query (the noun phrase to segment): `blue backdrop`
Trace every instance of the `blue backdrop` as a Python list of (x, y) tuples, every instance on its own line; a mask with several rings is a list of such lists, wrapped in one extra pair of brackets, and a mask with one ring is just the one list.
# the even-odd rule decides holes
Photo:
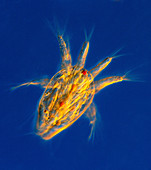
[[(59, 0), (47, 0), (43, 1), (37, 0), (0, 0), (0, 58), (0, 108), (0, 170), (14, 170), (29, 169), (39, 170), (43, 169), (48, 170), (79, 170), (83, 169), (92, 170), (151, 170), (151, 165), (150, 161), (151, 145), (151, 111), (150, 107), (151, 103), (151, 78), (150, 74), (151, 70), (150, 66), (151, 62), (151, 4), (146, 0)], [(101, 116), (99, 124), (97, 126), (95, 136), (93, 141), (88, 141), (88, 137), (90, 130), (89, 121), (82, 118), (66, 130), (49, 141), (44, 141), (31, 133), (34, 121), (33, 120), (37, 110), (37, 105), (42, 94), (43, 90), (37, 87), (30, 86), (21, 88), (10, 92), (10, 88), (16, 85), (33, 79), (37, 79), (47, 75), (52, 76), (59, 70), (61, 61), (58, 44), (55, 36), (45, 20), (52, 22), (54, 17), (56, 17), (62, 29), (66, 26), (65, 33), (65, 38), (69, 37), (73, 62), (75, 63), (82, 44), (85, 40), (84, 33), (85, 28), (89, 33), (94, 26), (94, 32), (90, 41), (90, 48), (86, 63), (86, 69), (89, 69), (106, 56), (122, 47), (120, 54), (126, 54), (114, 60), (103, 73), (99, 76), (122, 75), (126, 72), (136, 67), (129, 75), (132, 79), (137, 81), (117, 83), (106, 88), (95, 96), (94, 101), (96, 103), (98, 112)]]

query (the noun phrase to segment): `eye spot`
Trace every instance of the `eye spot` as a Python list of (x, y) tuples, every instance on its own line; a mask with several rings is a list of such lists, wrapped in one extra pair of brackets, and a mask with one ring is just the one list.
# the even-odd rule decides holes
[(86, 70), (82, 70), (82, 74), (85, 75), (86, 75), (87, 71)]
[(64, 105), (64, 104), (63, 100), (61, 103), (60, 101), (60, 105), (59, 103), (60, 107)]

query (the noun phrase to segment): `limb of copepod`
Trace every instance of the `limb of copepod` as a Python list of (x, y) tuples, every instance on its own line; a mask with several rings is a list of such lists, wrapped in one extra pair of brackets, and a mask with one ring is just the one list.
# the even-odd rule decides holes
[(86, 117), (90, 120), (91, 130), (90, 134), (88, 138), (90, 140), (92, 138), (94, 138), (95, 129), (96, 121), (96, 107), (94, 103), (92, 103), (89, 107), (87, 111), (86, 112)]
[(112, 57), (108, 57), (106, 58), (102, 61), (96, 66), (92, 69), (89, 71), (93, 76), (94, 77), (95, 77), (103, 70), (109, 65), (113, 58)]
[(58, 23), (56, 18), (55, 17), (52, 25), (48, 20), (46, 20), (49, 26), (56, 37), (58, 41), (61, 55), (62, 58), (61, 69), (65, 69), (67, 73), (70, 71), (72, 64), (71, 66), (72, 60), (71, 58), (69, 46), (67, 47), (66, 43), (63, 38), (64, 33), (65, 31), (65, 27), (63, 31), (61, 31), (61, 30)]
[(61, 55), (62, 59), (62, 61), (61, 68), (66, 70), (67, 74), (70, 70), (71, 68), (71, 61), (72, 63), (71, 58), (70, 51), (69, 47), (68, 49), (65, 42), (62, 36), (60, 35), (58, 35), (58, 39), (60, 50)]
[(118, 50), (109, 57), (106, 58), (93, 68), (89, 71), (93, 76), (94, 77), (95, 77), (103, 70), (111, 63), (112, 59), (117, 58), (121, 56), (124, 56), (122, 55), (115, 55), (122, 49), (120, 49)]
[(131, 81), (140, 82), (144, 82), (144, 81), (138, 78), (137, 79), (135, 75), (135, 77), (129, 76), (130, 73), (135, 70), (145, 65), (143, 64), (142, 64), (138, 66), (134, 68), (133, 68), (125, 73), (123, 76), (113, 76), (101, 79), (97, 81), (94, 81), (95, 89), (95, 93), (99, 92), (99, 91), (107, 86), (109, 86), (109, 85), (123, 81)]
[(84, 67), (87, 54), (88, 54), (89, 46), (89, 41), (85, 41), (82, 46), (82, 48), (78, 57), (78, 60), (76, 65), (76, 69), (79, 70)]
[(11, 88), (11, 90), (16, 90), (14, 89), (24, 86), (35, 85), (39, 85), (43, 88), (46, 88), (50, 80), (51, 79), (45, 78), (43, 79), (37, 80), (33, 80), (29, 82), (24, 83), (17, 86)]
[(111, 85), (112, 84), (120, 82), (124, 80), (130, 81), (128, 80), (130, 79), (126, 78), (126, 74), (123, 76), (113, 76), (101, 79), (102, 80), (94, 81), (95, 89), (95, 93), (99, 92), (101, 90), (107, 86)]
[(83, 68), (85, 64), (85, 61), (88, 53), (89, 47), (89, 42), (94, 30), (94, 27), (91, 31), (90, 35), (88, 37), (85, 30), (85, 39), (86, 39), (82, 46), (82, 48), (78, 57), (78, 60), (76, 65), (76, 69), (79, 70)]

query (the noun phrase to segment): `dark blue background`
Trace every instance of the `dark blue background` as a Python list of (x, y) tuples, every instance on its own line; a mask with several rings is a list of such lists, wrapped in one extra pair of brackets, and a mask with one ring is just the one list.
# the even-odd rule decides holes
[[(14, 170), (29, 169), (39, 170), (43, 169), (48, 170), (72, 169), (103, 170), (151, 170), (151, 111), (150, 107), (151, 103), (151, 78), (150, 74), (151, 54), (151, 4), (145, 0), (58, 0), (47, 0), (41, 1), (35, 0), (0, 0), (0, 88), (0, 146), (0, 170)], [(38, 137), (31, 134), (33, 123), (33, 119), (36, 112), (38, 102), (43, 90), (37, 87), (30, 86), (18, 89), (12, 92), (9, 88), (20, 83), (24, 82), (47, 75), (52, 76), (58, 71), (61, 62), (58, 44), (56, 38), (45, 21), (47, 19), (52, 21), (55, 16), (63, 29), (66, 25), (65, 37), (69, 37), (73, 62), (75, 63), (82, 44), (85, 40), (84, 33), (85, 28), (89, 33), (95, 25), (94, 33), (90, 41), (90, 49), (85, 68), (89, 69), (106, 56), (124, 46), (120, 53), (126, 55), (114, 60), (104, 72), (102, 76), (121, 75), (133, 68), (144, 64), (133, 71), (128, 75), (139, 82), (123, 82), (108, 87), (95, 96), (94, 100), (97, 106), (98, 113), (101, 115), (101, 121), (97, 126), (94, 141), (88, 141), (88, 137), (90, 130), (89, 121), (82, 118), (69, 128), (49, 141), (43, 141)]]

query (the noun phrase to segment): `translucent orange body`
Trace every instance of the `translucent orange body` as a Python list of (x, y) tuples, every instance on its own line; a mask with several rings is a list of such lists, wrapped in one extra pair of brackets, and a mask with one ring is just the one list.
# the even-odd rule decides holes
[(84, 68), (86, 57), (88, 53), (89, 47), (89, 39), (84, 42), (78, 58), (77, 65), (72, 66), (70, 51), (69, 47), (67, 47), (62, 35), (58, 34), (57, 36), (61, 54), (62, 60), (61, 70), (57, 73), (50, 79), (46, 79), (36, 80), (19, 85), (18, 87), (25, 85), (41, 85), (45, 89), (43, 94), (40, 100), (38, 110), (38, 115), (36, 125), (36, 134), (40, 136), (45, 140), (49, 140), (50, 139), (62, 131), (70, 126), (79, 118), (84, 114), (90, 119), (90, 123), (92, 126), (91, 132), (89, 138), (93, 134), (96, 121), (96, 111), (95, 106), (93, 102), (94, 95), (99, 91), (105, 87), (111, 84), (115, 83), (120, 82), (128, 79), (124, 76), (115, 76), (109, 77), (96, 81), (93, 80), (116, 56), (107, 57), (96, 66), (89, 71)]

